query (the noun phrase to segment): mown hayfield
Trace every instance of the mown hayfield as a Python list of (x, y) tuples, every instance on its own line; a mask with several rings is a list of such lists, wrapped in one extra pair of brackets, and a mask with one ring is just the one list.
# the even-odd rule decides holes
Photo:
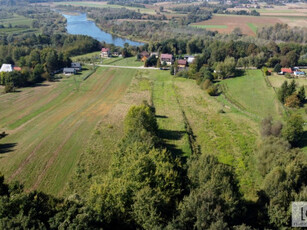
[(260, 70), (247, 70), (244, 76), (223, 80), (221, 84), (225, 96), (239, 108), (255, 119), (260, 120), (269, 115), (275, 118), (281, 118), (284, 112), (282, 107), (278, 100), (276, 95), (272, 87), (270, 87), (266, 84), (264, 76)]
[[(0, 28), (0, 35), (1, 33), (5, 34), (16, 33), (31, 32), (35, 32), (38, 30), (36, 29), (31, 28), (33, 20), (34, 19), (27, 18), (23, 16), (15, 14), (14, 13), (13, 17), (9, 18), (0, 19), (0, 25), (2, 25), (6, 28)], [(29, 26), (29, 28), (15, 28), (15, 26)], [(9, 26), (10, 24), (12, 27), (13, 28), (8, 28)]]
[[(236, 27), (240, 28), (243, 34), (251, 35), (255, 35), (255, 30), (260, 27), (268, 25), (273, 25), (277, 23), (281, 23), (281, 22), (278, 18), (270, 17), (261, 17), (252, 16), (230, 15), (222, 15), (217, 14), (213, 15), (212, 19), (205, 21), (192, 24), (192, 26), (207, 26), (206, 30), (207, 29), (217, 31), (221, 33), (231, 33)], [(225, 27), (220, 27), (223, 26)]]
[(137, 67), (144, 66), (144, 62), (138, 61), (137, 62), (136, 56), (132, 57), (125, 58), (121, 57), (103, 58), (100, 57), (100, 52), (98, 51), (99, 52), (95, 52), (83, 55), (76, 56), (71, 59), (74, 61), (79, 61), (87, 63), (92, 62), (94, 62), (98, 64), (108, 65), (121, 66), (128, 66)]
[(6, 131), (9, 135), (1, 140), (1, 148), (0, 171), (5, 174), (9, 181), (19, 180), (24, 183), (26, 190), (38, 189), (53, 194), (61, 194), (67, 185), (67, 181), (74, 175), (79, 158), (94, 129), (100, 121), (108, 115), (125, 94), (137, 70), (125, 69), (99, 68), (93, 76), (82, 82), (82, 75), (66, 78), (58, 82), (46, 83), (42, 86), (23, 89), (18, 93), (0, 95), (0, 104), (1, 111), (0, 120), (0, 129)]

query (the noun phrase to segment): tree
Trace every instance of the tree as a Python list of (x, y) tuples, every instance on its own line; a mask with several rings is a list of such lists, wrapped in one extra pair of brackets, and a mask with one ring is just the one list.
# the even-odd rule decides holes
[(278, 62), (274, 67), (274, 72), (278, 72), (276, 73), (281, 72), (281, 66)]
[(223, 78), (234, 76), (235, 72), (236, 63), (234, 58), (232, 57), (227, 57), (224, 62), (219, 62), (216, 67), (216, 72), (220, 79), (225, 79)]
[(305, 87), (303, 86), (301, 86), (297, 94), (297, 96), (299, 100), (301, 105), (303, 105), (305, 101), (306, 96), (305, 93)]
[(289, 141), (292, 145), (296, 145), (300, 140), (302, 137), (304, 131), (303, 127), (304, 121), (301, 116), (302, 115), (296, 114), (291, 114), (286, 123), (285, 127), (283, 128), (282, 135), (285, 139)]

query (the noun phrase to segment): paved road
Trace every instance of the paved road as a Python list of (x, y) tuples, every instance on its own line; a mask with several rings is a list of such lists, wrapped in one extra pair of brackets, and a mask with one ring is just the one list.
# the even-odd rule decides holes
[(159, 68), (151, 67), (146, 67), (142, 66), (138, 67), (127, 66), (123, 66), (109, 65), (102, 65), (96, 64), (96, 66), (105, 67), (121, 68), (132, 69), (144, 69), (155, 70), (159, 70)]

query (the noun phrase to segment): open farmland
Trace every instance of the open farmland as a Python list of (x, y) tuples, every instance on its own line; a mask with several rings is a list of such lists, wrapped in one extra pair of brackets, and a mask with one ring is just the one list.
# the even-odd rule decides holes
[[(217, 31), (221, 33), (230, 33), (237, 27), (241, 29), (242, 33), (249, 35), (255, 35), (255, 29), (266, 25), (273, 25), (277, 23), (281, 23), (281, 22), (278, 18), (270, 17), (262, 17), (250, 16), (230, 15), (215, 15), (209, 20), (192, 24), (192, 26), (204, 26), (209, 30)], [(224, 25), (224, 28), (220, 27)]]
[(227, 79), (221, 82), (222, 89), (226, 97), (232, 102), (240, 109), (247, 112), (247, 115), (249, 115), (256, 120), (260, 121), (260, 120), (269, 115), (277, 119), (281, 118), (284, 112), (282, 107), (278, 100), (272, 87), (270, 87), (266, 84), (264, 76), (260, 70), (247, 70), (245, 76), (235, 78)]
[(87, 7), (106, 8), (126, 8), (130, 10), (139, 11), (142, 13), (153, 14), (155, 14), (155, 11), (152, 9), (136, 7), (131, 7), (119, 5), (107, 4), (107, 2), (94, 2), (88, 1), (84, 2), (80, 1), (69, 2), (63, 1), (65, 2), (60, 2), (50, 3), (53, 5), (65, 5), (80, 6)]
[[(11, 16), (13, 17), (8, 18), (4, 18), (0, 19), (0, 25), (2, 25), (6, 28), (0, 28), (0, 34), (10, 34), (15, 33), (13, 34), (28, 32), (35, 32), (38, 30), (36, 29), (31, 28), (33, 20), (34, 19), (27, 18), (23, 16), (15, 14)], [(25, 26), (29, 28), (22, 28), (22, 26)]]
[(92, 76), (85, 81), (82, 81), (82, 75), (76, 77), (64, 78), (61, 82), (47, 83), (39, 87), (23, 89), (20, 93), (1, 95), (0, 106), (1, 110), (0, 121), (0, 128), (10, 134), (5, 138), (1, 139), (1, 153), (0, 169), (7, 177), (9, 181), (15, 180), (19, 180), (24, 183), (27, 190), (39, 189), (54, 194), (60, 194), (73, 174), (77, 163), (83, 148), (88, 140), (97, 123), (110, 113), (124, 95), (133, 77), (136, 73), (136, 70), (127, 70), (107, 68), (100, 68)]

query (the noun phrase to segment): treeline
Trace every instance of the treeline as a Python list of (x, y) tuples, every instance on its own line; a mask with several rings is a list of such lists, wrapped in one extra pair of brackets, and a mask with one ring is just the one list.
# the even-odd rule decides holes
[(286, 24), (280, 24), (278, 23), (273, 26), (269, 26), (263, 27), (257, 30), (257, 37), (260, 38), (268, 40), (278, 41), (291, 42), (303, 43), (303, 44), (307, 42), (307, 29), (298, 27), (291, 28)]
[(117, 0), (115, 1), (108, 1), (107, 4), (114, 5), (120, 5), (124, 6), (131, 7), (146, 8), (145, 7), (144, 5), (139, 3), (131, 2)]
[(297, 149), (293, 149), (285, 137), (292, 136), (293, 130), (302, 125), (296, 115), (291, 116), (284, 127), (270, 118), (265, 119), (262, 123), (262, 132), (263, 138), (256, 153), (256, 169), (261, 176), (258, 194), (256, 201), (246, 201), (240, 191), (234, 169), (230, 166), (220, 163), (217, 158), (209, 153), (195, 153), (187, 159), (167, 149), (160, 138), (154, 108), (146, 104), (131, 107), (124, 121), (124, 136), (114, 153), (111, 165), (108, 174), (96, 179), (90, 189), (88, 197), (82, 198), (75, 194), (65, 199), (60, 199), (35, 191), (24, 194), (22, 185), (18, 183), (6, 184), (2, 175), (0, 179), (0, 226), (4, 228), (21, 228), (30, 229), (43, 228), (52, 229), (65, 228), (88, 229), (219, 229), (277, 229), (290, 226), (290, 205), (292, 201), (306, 199), (306, 181), (307, 171), (305, 155)]

